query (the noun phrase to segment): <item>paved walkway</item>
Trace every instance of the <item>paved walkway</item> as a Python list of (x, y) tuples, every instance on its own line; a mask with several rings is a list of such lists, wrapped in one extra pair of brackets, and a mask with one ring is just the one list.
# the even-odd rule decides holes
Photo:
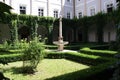
[(76, 52), (78, 51), (70, 50), (62, 50), (64, 51), (52, 50), (46, 49), (46, 51), (50, 51), (57, 52)]

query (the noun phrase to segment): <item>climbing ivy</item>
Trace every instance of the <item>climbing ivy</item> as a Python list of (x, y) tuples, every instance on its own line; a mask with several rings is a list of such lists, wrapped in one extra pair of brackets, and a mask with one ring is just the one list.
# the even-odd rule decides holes
[[(78, 28), (82, 29), (83, 33), (83, 40), (84, 42), (88, 42), (88, 30), (91, 26), (96, 25), (98, 38), (98, 42), (102, 43), (103, 41), (103, 27), (104, 29), (105, 25), (111, 23), (109, 22), (113, 22), (115, 24), (112, 26), (117, 26), (119, 24), (120, 20), (120, 11), (118, 10), (116, 10), (110, 13), (98, 13), (97, 15), (89, 17), (86, 17), (86, 16), (82, 18), (78, 19), (77, 18), (71, 19), (64, 19), (63, 17), (63, 36), (66, 37), (66, 30), (68, 30), (70, 28), (74, 30), (74, 34), (76, 35), (76, 32)], [(14, 33), (14, 29), (11, 23), (13, 23), (16, 19), (17, 23), (17, 24), (18, 29), (20, 24), (21, 26), (21, 24), (25, 26), (28, 26), (30, 30), (30, 35), (31, 39), (35, 37), (36, 34), (37, 36), (37, 30), (36, 30), (37, 28), (35, 27), (43, 27), (47, 30), (47, 34), (46, 36), (48, 39), (48, 43), (52, 43), (53, 39), (52, 41), (52, 36), (54, 29), (54, 28), (59, 26), (59, 19), (57, 19), (50, 17), (41, 17), (28, 15), (24, 15), (10, 14), (6, 14), (3, 21), (0, 22), (3, 23), (8, 24), (11, 30), (10, 29), (11, 33), (11, 39), (13, 42), (13, 35), (15, 35)], [(74, 39), (76, 39), (76, 36), (74, 36)]]

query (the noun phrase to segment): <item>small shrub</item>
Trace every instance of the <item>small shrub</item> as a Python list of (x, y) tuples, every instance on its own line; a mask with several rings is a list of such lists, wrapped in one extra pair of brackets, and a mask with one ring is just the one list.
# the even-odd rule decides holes
[(3, 50), (7, 51), (8, 50), (10, 49), (12, 45), (6, 40), (5, 40), (3, 44)]
[[(23, 65), (24, 69), (23, 70), (25, 69), (25, 74), (26, 73), (29, 73), (30, 70), (30, 72), (33, 71), (33, 73), (36, 68), (38, 64), (44, 57), (43, 49), (44, 51), (43, 43), (41, 43), (35, 40), (34, 40), (29, 43), (29, 47), (27, 48), (26, 49), (23, 56)], [(28, 67), (29, 67), (30, 68), (28, 68)], [(26, 69), (29, 69), (27, 70)], [(28, 71), (28, 72), (26, 72), (27, 71)], [(27, 68), (26, 68), (26, 67), (27, 67)]]
[(27, 40), (26, 39), (22, 39), (21, 41), (20, 39), (19, 45), (19, 49), (26, 49), (28, 46)]

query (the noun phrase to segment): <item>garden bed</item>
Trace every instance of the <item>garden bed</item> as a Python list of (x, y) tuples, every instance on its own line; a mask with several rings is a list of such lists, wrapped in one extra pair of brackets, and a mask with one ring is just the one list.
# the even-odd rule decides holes
[[(39, 71), (34, 74), (24, 74), (21, 72), (22, 62), (19, 62), (20, 61), (22, 61), (22, 58), (23, 54), (21, 54), (22, 52), (12, 50), (8, 56), (8, 54), (4, 54), (0, 55), (0, 60), (4, 60), (8, 62), (12, 62), (14, 63), (10, 63), (7, 65), (4, 66), (9, 66), (5, 69), (5, 67), (3, 69), (5, 76), (15, 80), (17, 79), (15, 78), (21, 78), (17, 80), (29, 80), (28, 78), (32, 76), (34, 78), (30, 78), (30, 80), (34, 79), (42, 80), (46, 79), (51, 80), (83, 80), (90, 80), (86, 78), (91, 78), (97, 75), (98, 76), (100, 75), (98, 74), (103, 72), (110, 67), (115, 61), (117, 59), (115, 59), (110, 56), (107, 56), (103, 57), (104, 54), (106, 55), (106, 52), (101, 54), (103, 55), (94, 55), (97, 54), (93, 52), (94, 54), (86, 54), (79, 52), (76, 51), (58, 52), (54, 50), (45, 51), (46, 57), (45, 56), (45, 62), (46, 60), (48, 61), (43, 64), (43, 63), (40, 63), (37, 69)], [(84, 69), (80, 69), (83, 67), (75, 65), (74, 64), (74, 63), (79, 65), (83, 64), (84, 65), (88, 67)], [(42, 70), (40, 69), (44, 69), (45, 67), (45, 72), (46, 73), (42, 73), (42, 71), (44, 72), (44, 70)], [(72, 67), (71, 66), (75, 66), (72, 70)], [(54, 72), (54, 73), (51, 72), (51, 69)], [(58, 71), (61, 69), (63, 71)], [(51, 74), (46, 74), (50, 72)], [(53, 62), (49, 62), (49, 60), (51, 61)], [(44, 65), (42, 68), (42, 64)], [(109, 53), (107, 53), (107, 54), (109, 55)], [(19, 61), (17, 62), (15, 62), (15, 61)], [(54, 75), (55, 72), (56, 75)], [(44, 76), (41, 75), (45, 74), (44, 75)], [(24, 78), (22, 79), (21, 77), (22, 77)], [(43, 62), (44, 62), (44, 60), (42, 61)], [(68, 63), (65, 62), (67, 61)], [(13, 66), (10, 65), (12, 64)], [(61, 73), (64, 72), (66, 73)], [(60, 63), (59, 61), (60, 59)], [(66, 71), (65, 69), (66, 67)], [(48, 69), (50, 70), (47, 70)]]
[(12, 79), (15, 80), (45, 80), (45, 79), (54, 77), (62, 75), (71, 73), (76, 72), (76, 71), (85, 69), (89, 68), (89, 66), (82, 64), (81, 64), (74, 62), (64, 59), (45, 59), (40, 63), (39, 64), (37, 68), (37, 72), (34, 74), (27, 74), (29, 75), (23, 74), (21, 72), (22, 62), (16, 62), (10, 63), (7, 65), (3, 66), (3, 68), (2, 68), (5, 75), (6, 76), (10, 78), (12, 80)]

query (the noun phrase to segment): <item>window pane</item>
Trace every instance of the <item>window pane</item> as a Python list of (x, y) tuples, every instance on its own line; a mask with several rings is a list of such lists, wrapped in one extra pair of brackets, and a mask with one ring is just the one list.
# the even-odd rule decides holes
[(44, 10), (42, 9), (38, 9), (38, 16), (44, 16)]
[(78, 14), (78, 18), (81, 18), (82, 16), (82, 12), (79, 12)]
[(95, 15), (95, 8), (91, 9), (90, 8), (91, 16)]
[(26, 7), (24, 6), (20, 6), (20, 14), (26, 14)]
[(53, 14), (55, 18), (58, 18), (58, 11), (53, 11), (54, 13)]

